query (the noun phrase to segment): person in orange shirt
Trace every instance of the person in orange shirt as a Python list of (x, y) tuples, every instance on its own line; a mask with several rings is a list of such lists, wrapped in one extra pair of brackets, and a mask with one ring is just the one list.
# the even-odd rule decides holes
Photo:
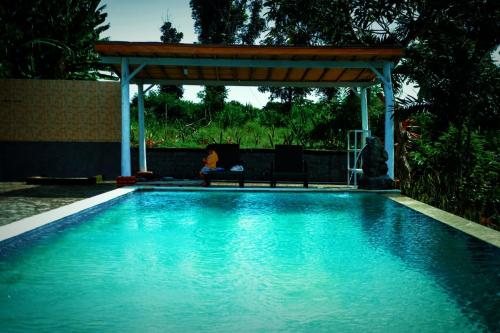
[(203, 159), (204, 166), (203, 167), (200, 171), (200, 176), (202, 176), (206, 174), (210, 171), (214, 170), (218, 167), (216, 165), (218, 161), (218, 156), (215, 150), (211, 149), (208, 149), (208, 153), (207, 157)]

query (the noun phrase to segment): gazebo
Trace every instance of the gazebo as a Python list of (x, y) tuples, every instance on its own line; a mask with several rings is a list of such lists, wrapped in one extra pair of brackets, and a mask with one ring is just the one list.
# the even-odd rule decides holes
[(403, 49), (399, 47), (310, 47), (219, 45), (185, 44), (166, 44), (154, 42), (97, 42), (95, 48), (101, 59), (101, 63), (108, 65), (121, 79), (122, 136), (121, 141), (121, 176), (131, 176), (130, 139), (130, 119), (129, 84), (138, 84), (139, 132), (139, 170), (147, 171), (144, 120), (144, 84), (226, 86), (265, 86), (288, 87), (351, 87), (361, 99), (362, 129), (369, 130), (367, 103), (367, 88), (382, 83), (385, 97), (385, 125), (384, 146), (388, 153), (388, 162), (389, 176), (394, 179), (394, 125), (393, 114), (394, 98), (391, 77), (392, 69), (403, 54)]

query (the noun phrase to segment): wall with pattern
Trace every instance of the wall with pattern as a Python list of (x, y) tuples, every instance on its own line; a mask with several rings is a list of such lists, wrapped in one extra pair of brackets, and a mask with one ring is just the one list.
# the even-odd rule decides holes
[(62, 142), (119, 142), (121, 138), (121, 117), (120, 84), (116, 82), (82, 81), (44, 80), (0, 79), (0, 141)]

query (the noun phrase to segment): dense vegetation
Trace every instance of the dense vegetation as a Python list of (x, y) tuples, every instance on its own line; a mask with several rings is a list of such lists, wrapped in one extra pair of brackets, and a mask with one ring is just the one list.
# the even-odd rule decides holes
[(110, 27), (105, 22), (107, 15), (104, 11), (105, 6), (100, 6), (100, 0), (76, 0), (70, 1), (48, 0), (2, 0), (0, 4), (0, 77), (15, 78), (46, 79), (96, 79), (102, 76), (98, 72), (98, 57), (94, 50), (94, 44), (99, 38), (100, 34)]
[[(223, 0), (211, 1), (191, 0), (190, 5), (199, 42), (220, 44), (313, 45), (400, 45), (406, 49), (406, 56), (395, 68), (393, 80), (397, 91), (407, 82), (419, 87), (418, 97), (399, 99), (395, 109), (397, 164), (396, 174), (403, 192), (417, 199), (496, 228), (500, 226), (499, 204), (500, 162), (499, 134), (500, 70), (492, 55), (499, 58), (500, 30), (500, 4), (497, 0), (443, 1), (421, 0)], [(182, 87), (162, 87), (161, 92), (153, 91), (146, 98), (148, 143), (153, 146), (203, 146), (209, 142), (237, 142), (246, 147), (271, 147), (274, 143), (293, 142), (312, 148), (342, 149), (345, 145), (345, 130), (359, 127), (359, 101), (349, 90), (321, 89), (259, 88), (272, 94), (269, 103), (262, 109), (226, 101), (226, 88), (206, 88), (201, 94), (201, 104), (182, 100)], [(6, 0), (0, 6), (0, 77), (82, 79), (97, 78), (96, 56), (91, 45), (107, 27), (104, 23), (106, 15), (98, 0), (77, 0), (69, 2), (33, 0)], [(381, 136), (383, 106), (378, 91), (370, 91), (370, 125), (376, 135)], [(161, 31), (162, 42), (179, 43), (183, 37), (170, 22), (164, 22)], [(305, 99), (311, 94), (319, 95), (319, 100), (315, 102)], [(133, 138), (137, 138), (137, 125), (133, 124)]]
[[(336, 97), (329, 100), (322, 100), (315, 102), (305, 99), (296, 102), (290, 111), (287, 104), (276, 102), (270, 102), (262, 109), (232, 101), (224, 104), (223, 109), (216, 112), (209, 112), (204, 103), (196, 103), (179, 99), (175, 94), (165, 94), (158, 90), (150, 92), (145, 98), (146, 143), (151, 147), (202, 147), (214, 142), (230, 142), (239, 143), (243, 147), (258, 147), (271, 148), (276, 144), (288, 143), (300, 144), (307, 148), (322, 149), (345, 149), (347, 130), (361, 127), (360, 103), (358, 97), (349, 89), (338, 90)], [(377, 135), (383, 135), (383, 117), (384, 107), (377, 95), (378, 89), (373, 89), (369, 95), (369, 114), (373, 132)], [(137, 122), (137, 105), (135, 99), (132, 103), (132, 141), (137, 144), (138, 133)]]

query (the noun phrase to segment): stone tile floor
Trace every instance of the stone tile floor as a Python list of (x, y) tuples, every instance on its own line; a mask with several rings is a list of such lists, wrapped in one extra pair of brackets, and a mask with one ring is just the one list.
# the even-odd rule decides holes
[(0, 225), (4, 225), (18, 220), (27, 217), (34, 215), (93, 196), (109, 191), (116, 188), (114, 182), (91, 185), (76, 185), (72, 186), (52, 185), (29, 185), (19, 182), (14, 183), (10, 182), (0, 182)]

